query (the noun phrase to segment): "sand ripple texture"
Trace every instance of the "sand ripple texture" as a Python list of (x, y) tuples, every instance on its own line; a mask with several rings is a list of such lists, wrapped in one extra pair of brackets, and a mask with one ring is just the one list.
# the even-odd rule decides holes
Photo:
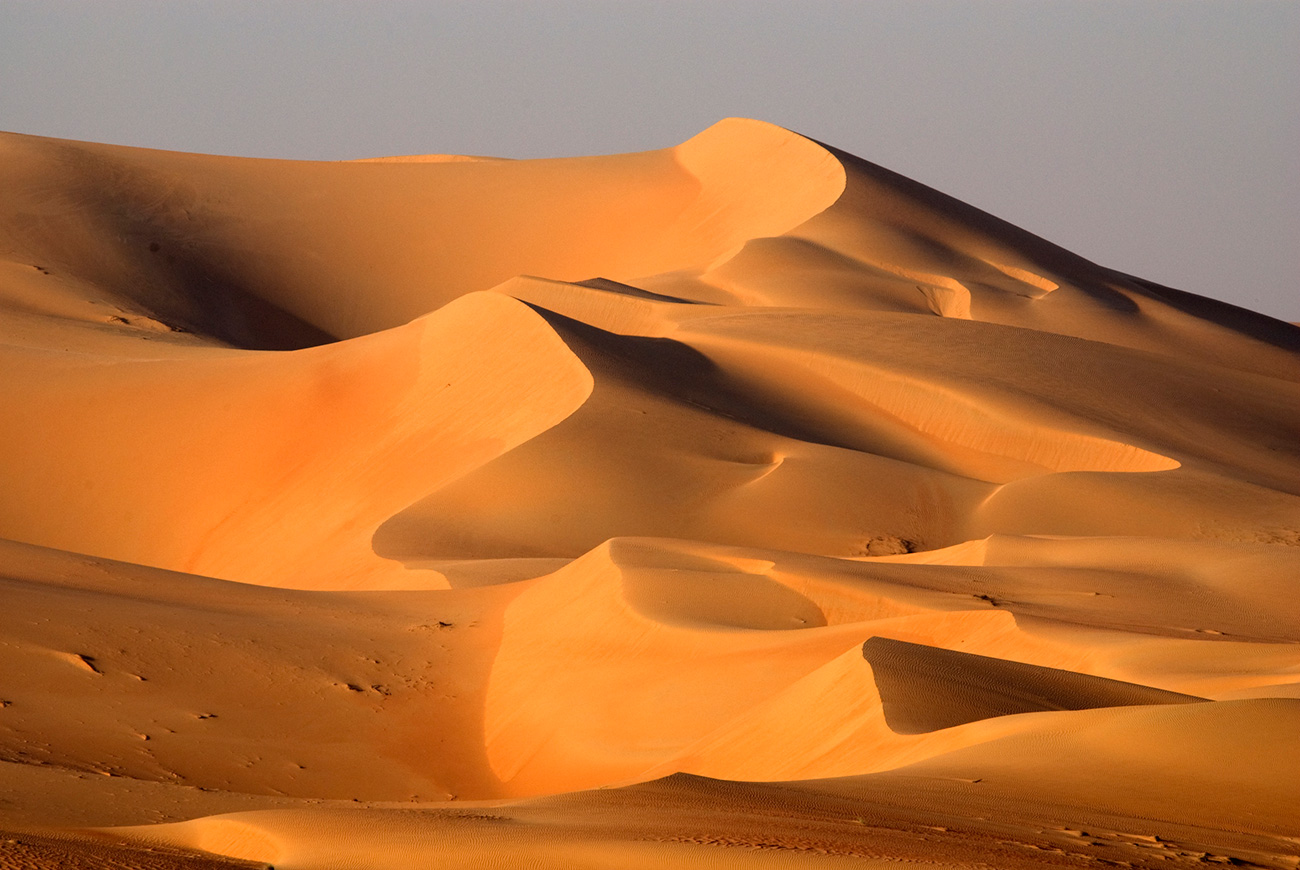
[(317, 163), (184, 154), (3, 134), (0, 144), (0, 825), (0, 867), (632, 868), (1243, 866), (1300, 867), (1300, 328), (1105, 268), (891, 171), (767, 123), (731, 118), (672, 148), (635, 154), (532, 161), (437, 156)]

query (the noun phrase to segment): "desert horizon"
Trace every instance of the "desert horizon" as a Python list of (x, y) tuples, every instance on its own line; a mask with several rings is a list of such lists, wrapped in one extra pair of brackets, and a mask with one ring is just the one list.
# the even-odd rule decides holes
[(958, 199), (837, 148), (763, 121), (731, 117), (668, 149), (598, 156), (515, 160), (440, 154), (315, 161), (229, 157), (0, 133), (0, 586), (0, 867), (548, 868), (1188, 866), (1300, 868), (1300, 327), (1099, 265)]

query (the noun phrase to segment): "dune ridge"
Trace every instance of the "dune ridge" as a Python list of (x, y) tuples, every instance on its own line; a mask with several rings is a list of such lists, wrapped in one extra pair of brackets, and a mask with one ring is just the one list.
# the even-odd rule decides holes
[(1225, 864), (1300, 868), (1300, 437), (1300, 328), (1108, 269), (880, 166), (768, 123), (729, 118), (677, 146), (635, 154), (524, 161), (436, 154), (321, 163), (192, 155), (0, 133), (0, 590), (0, 847), (0, 867), (362, 866), (873, 867), (925, 861), (942, 867)]

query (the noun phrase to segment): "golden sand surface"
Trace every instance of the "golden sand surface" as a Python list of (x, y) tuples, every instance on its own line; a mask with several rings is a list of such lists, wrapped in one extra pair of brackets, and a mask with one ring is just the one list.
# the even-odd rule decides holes
[(439, 155), (340, 162), (241, 159), (0, 134), (0, 868), (716, 868), (1300, 866), (1300, 327), (1095, 265), (968, 205), (846, 153), (763, 122), (729, 118), (672, 149), (611, 156), (519, 161)]

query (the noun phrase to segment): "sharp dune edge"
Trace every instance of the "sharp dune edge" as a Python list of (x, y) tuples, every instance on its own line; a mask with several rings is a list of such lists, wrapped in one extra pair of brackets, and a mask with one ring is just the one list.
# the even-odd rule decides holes
[(0, 829), (0, 867), (575, 868), (1183, 866), (1300, 867), (1300, 328), (1098, 266), (978, 210), (863, 160), (766, 123), (731, 118), (672, 149), (606, 157), (521, 161), (436, 155), (328, 163), (235, 159), (0, 134)]

